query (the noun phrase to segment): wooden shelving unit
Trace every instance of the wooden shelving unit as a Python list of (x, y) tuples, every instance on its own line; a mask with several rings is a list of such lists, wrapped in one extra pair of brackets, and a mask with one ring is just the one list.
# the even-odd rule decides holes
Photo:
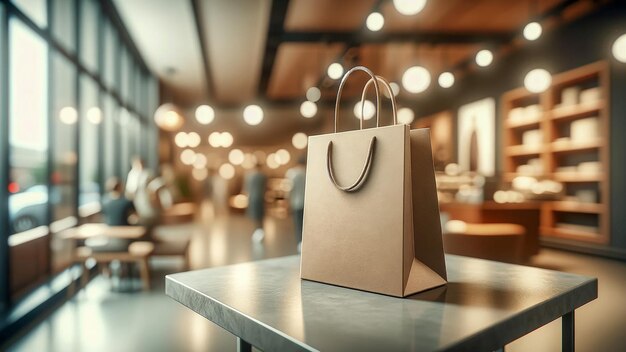
[[(598, 62), (553, 76), (552, 84), (548, 90), (540, 94), (529, 93), (525, 88), (519, 88), (506, 93), (502, 97), (502, 120), (504, 153), (504, 181), (509, 182), (518, 176), (527, 175), (520, 172), (519, 167), (534, 158), (533, 165), (538, 166), (540, 173), (526, 174), (541, 179), (549, 179), (563, 183), (564, 190), (563, 200), (543, 202), (541, 213), (541, 235), (550, 236), (591, 243), (606, 244), (610, 242), (609, 227), (609, 181), (608, 177), (610, 165), (609, 154), (609, 85), (608, 64), (604, 62)], [(594, 101), (563, 106), (561, 101), (562, 91), (570, 87), (598, 88), (600, 97)], [(571, 122), (590, 117), (598, 117), (598, 135), (596, 139), (582, 140), (572, 140), (570, 133)], [(540, 114), (525, 118), (509, 119), (512, 110), (539, 104)], [(521, 144), (523, 133), (532, 130), (538, 130), (542, 138), (541, 143), (530, 145)], [(579, 166), (581, 162), (599, 162), (602, 169), (598, 172), (580, 171)], [(593, 203), (576, 200), (577, 192), (597, 194), (597, 202)], [(520, 109), (513, 112), (519, 114)]]

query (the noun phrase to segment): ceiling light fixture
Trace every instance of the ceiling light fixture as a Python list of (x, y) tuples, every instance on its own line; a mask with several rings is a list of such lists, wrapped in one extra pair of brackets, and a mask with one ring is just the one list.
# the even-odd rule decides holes
[(220, 146), (226, 148), (230, 147), (233, 144), (234, 140), (232, 134), (231, 134), (228, 132), (224, 132), (220, 134)]
[(408, 92), (413, 93), (420, 93), (426, 90), (429, 87), (431, 80), (430, 72), (423, 67), (419, 66), (413, 66), (405, 71), (402, 77), (402, 85)]
[(450, 72), (444, 72), (439, 75), (438, 80), (439, 85), (443, 88), (449, 88), (454, 85), (455, 81), (455, 79), (454, 75)]
[(393, 0), (393, 4), (398, 12), (404, 15), (414, 15), (422, 11), (426, 4), (427, 0)]
[(493, 61), (493, 54), (490, 50), (484, 49), (478, 52), (475, 57), (475, 60), (478, 66), (482, 67), (486, 67), (490, 65)]
[(292, 138), (292, 145), (297, 149), (305, 149), (307, 146), (308, 142), (308, 138), (306, 134), (301, 132), (297, 132), (299, 133), (294, 134)]
[(165, 103), (158, 107), (154, 115), (154, 119), (157, 126), (163, 130), (173, 132), (178, 130), (182, 127), (184, 123), (184, 119), (183, 115), (181, 111), (177, 106), (172, 103)]
[(311, 87), (307, 90), (306, 95), (307, 100), (314, 103), (318, 101), (321, 97), (321, 92), (319, 88), (315, 87)]
[(312, 102), (307, 100), (302, 103), (300, 107), (300, 112), (303, 117), (307, 118), (311, 118), (315, 116), (317, 112), (317, 106), (316, 104)]
[(366, 21), (366, 25), (368, 29), (374, 32), (380, 31), (383, 27), (385, 22), (385, 20), (382, 14), (378, 12), (373, 12), (367, 17)]
[(239, 149), (234, 149), (229, 152), (228, 157), (229, 162), (233, 164), (234, 165), (241, 165), (244, 161), (245, 156), (243, 152)]
[(67, 106), (69, 107), (63, 107), (59, 112), (59, 118), (61, 122), (67, 125), (72, 125), (76, 123), (78, 118), (77, 111), (72, 107)]
[(414, 118), (414, 113), (412, 109), (405, 107), (403, 108), (398, 109), (397, 113), (397, 117), (398, 123), (405, 124), (410, 124), (413, 122)]
[(88, 109), (87, 114), (87, 118), (89, 122), (95, 125), (99, 125), (101, 123), (102, 119), (102, 113), (99, 107), (92, 107)]
[(186, 132), (178, 132), (175, 136), (174, 141), (177, 147), (178, 146), (180, 148), (184, 148), (188, 146), (188, 136)]
[(202, 105), (198, 106), (195, 112), (195, 116), (197, 121), (201, 124), (206, 125), (210, 124), (214, 119), (215, 114), (213, 108), (207, 105)]
[(524, 79), (524, 85), (529, 92), (535, 93), (539, 93), (543, 92), (548, 89), (551, 83), (552, 79), (550, 73), (544, 69), (534, 69), (527, 73)]
[(542, 32), (542, 25), (537, 22), (530, 22), (525, 26), (523, 30), (523, 34), (524, 38), (530, 41), (533, 41), (537, 39), (541, 36)]
[(228, 180), (232, 179), (235, 175), (235, 169), (232, 164), (226, 163), (221, 165), (218, 171), (219, 174), (223, 179)]
[(209, 143), (212, 147), (217, 148), (221, 146), (221, 133), (219, 132), (213, 132), (209, 135), (208, 140)]
[(261, 107), (257, 105), (249, 105), (244, 109), (243, 113), (244, 121), (248, 124), (253, 126), (259, 124), (263, 121), (264, 117), (264, 113)]
[(338, 63), (333, 63), (328, 67), (327, 72), (328, 76), (332, 79), (337, 79), (341, 78), (344, 72), (344, 69), (342, 65)]
[(364, 120), (368, 120), (375, 116), (375, 107), (374, 103), (368, 100), (365, 100), (364, 103), (363, 109), (362, 108), (361, 101), (357, 102), (355, 105), (353, 110), (354, 114), (357, 119), (361, 119), (361, 115), (362, 111), (363, 111)]
[(626, 34), (622, 34), (621, 36), (616, 39), (612, 46), (612, 53), (616, 60), (620, 61), (618, 62), (626, 63)]
[(198, 133), (194, 132), (191, 132), (187, 134), (187, 145), (192, 148), (198, 147), (201, 142), (201, 139)]

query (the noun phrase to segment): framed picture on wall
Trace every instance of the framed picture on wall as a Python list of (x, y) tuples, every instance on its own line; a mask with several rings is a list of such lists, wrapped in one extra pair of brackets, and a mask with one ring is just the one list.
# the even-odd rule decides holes
[(490, 97), (460, 107), (458, 114), (458, 141), (457, 145), (458, 157), (458, 163), (461, 170), (468, 171), (473, 171), (485, 176), (493, 176), (495, 172), (495, 99)]

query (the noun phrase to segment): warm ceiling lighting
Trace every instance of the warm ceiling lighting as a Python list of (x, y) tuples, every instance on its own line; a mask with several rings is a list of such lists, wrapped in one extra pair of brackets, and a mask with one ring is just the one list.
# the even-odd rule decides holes
[(426, 0), (393, 0), (393, 4), (398, 12), (404, 15), (414, 15), (422, 11), (426, 4)]
[(190, 147), (194, 148), (200, 145), (201, 139), (198, 133), (194, 132), (191, 132), (187, 134), (187, 145)]
[(180, 148), (184, 148), (188, 146), (188, 136), (186, 132), (178, 132), (175, 136), (174, 141), (176, 145)]
[(193, 150), (189, 149), (186, 149), (181, 152), (180, 158), (182, 163), (186, 165), (191, 165), (195, 162), (196, 154)]
[(454, 75), (450, 72), (444, 72), (439, 75), (438, 80), (439, 85), (443, 88), (449, 88), (454, 84), (455, 80), (455, 79)]
[(525, 76), (524, 81), (524, 85), (529, 92), (536, 93), (540, 93), (545, 91), (550, 86), (551, 82), (551, 76), (549, 72), (544, 69), (533, 69)]
[(203, 181), (207, 178), (208, 174), (208, 170), (205, 168), (196, 168), (192, 170), (192, 176), (195, 180), (199, 181)]
[(542, 32), (542, 25), (537, 22), (530, 22), (525, 26), (523, 30), (523, 34), (524, 38), (530, 41), (533, 41), (537, 39), (541, 36)]
[(272, 153), (268, 155), (266, 159), (266, 165), (271, 169), (275, 169), (279, 167), (280, 167), (280, 163), (277, 161), (276, 154), (274, 153)]
[(409, 124), (413, 122), (414, 118), (414, 111), (409, 108), (406, 107), (398, 109), (397, 113), (397, 117), (398, 123), (405, 124)]
[(308, 138), (306, 134), (301, 132), (297, 132), (299, 133), (294, 134), (292, 138), (292, 143), (295, 148), (300, 149), (305, 149), (307, 146), (308, 142)]
[(328, 76), (332, 79), (339, 79), (343, 75), (344, 69), (342, 65), (338, 63), (333, 63), (328, 67), (327, 72)]
[(364, 120), (368, 120), (374, 117), (376, 111), (375, 105), (370, 101), (365, 99), (363, 108), (362, 110), (361, 101), (357, 102), (354, 107), (353, 111), (356, 118), (360, 119), (362, 111), (363, 111)]
[(390, 85), (391, 88), (394, 95), (394, 96), (398, 96), (398, 95), (400, 92), (400, 86), (395, 82), (391, 82)]
[(162, 129), (171, 132), (176, 131), (182, 127), (184, 123), (183, 115), (179, 108), (175, 105), (171, 103), (167, 103), (158, 107), (154, 115), (154, 119), (157, 126)]
[(226, 148), (230, 147), (233, 144), (234, 140), (232, 134), (231, 134), (228, 132), (224, 132), (220, 134), (220, 146)]
[(492, 63), (493, 59), (493, 54), (490, 50), (484, 49), (482, 50), (481, 50), (476, 54), (475, 59), (476, 63), (481, 67), (486, 67), (490, 65)]
[(59, 118), (61, 122), (67, 125), (72, 125), (76, 123), (78, 118), (77, 110), (72, 107), (63, 107), (59, 112)]
[(408, 92), (413, 93), (420, 93), (424, 91), (429, 87), (431, 80), (430, 73), (424, 67), (418, 66), (413, 66), (406, 70), (402, 77), (402, 85)]
[(275, 158), (277, 162), (281, 165), (285, 165), (290, 162), (291, 157), (290, 153), (285, 149), (279, 149), (275, 154)]
[(229, 152), (228, 158), (229, 162), (233, 164), (234, 165), (240, 165), (243, 163), (245, 156), (243, 152), (239, 149), (234, 149)]
[(616, 60), (620, 61), (618, 62), (626, 63), (626, 34), (622, 34), (621, 36), (616, 39), (612, 46), (612, 53)]
[(300, 112), (303, 117), (308, 118), (312, 118), (317, 112), (317, 106), (316, 104), (312, 102), (307, 100), (302, 103), (300, 107)]
[(264, 113), (261, 107), (257, 105), (249, 105), (244, 109), (243, 113), (244, 121), (248, 124), (253, 126), (256, 125), (260, 124), (263, 120), (264, 116)]
[(318, 101), (321, 97), (321, 92), (319, 88), (315, 87), (311, 87), (307, 90), (306, 95), (307, 100), (314, 103)]
[(101, 110), (97, 107), (92, 107), (88, 109), (87, 114), (87, 118), (89, 122), (95, 125), (99, 125), (101, 123), (102, 119), (102, 114)]
[(378, 12), (374, 12), (369, 15), (368, 16), (366, 20), (366, 25), (369, 30), (374, 31), (374, 32), (379, 31), (383, 28), (385, 20), (382, 14)]
[(218, 171), (219, 175), (223, 178), (227, 180), (228, 180), (232, 179), (235, 175), (235, 169), (232, 164), (226, 163), (221, 165)]
[(195, 116), (197, 121), (201, 124), (206, 125), (210, 124), (214, 119), (215, 114), (213, 108), (207, 105), (202, 105), (198, 106), (195, 112)]
[(209, 143), (212, 147), (217, 148), (221, 146), (221, 133), (219, 132), (213, 132), (209, 135), (208, 140)]
[(195, 159), (193, 165), (193, 167), (197, 169), (201, 169), (206, 168), (207, 164), (208, 161), (206, 156), (205, 155), (200, 153), (196, 153), (195, 155)]

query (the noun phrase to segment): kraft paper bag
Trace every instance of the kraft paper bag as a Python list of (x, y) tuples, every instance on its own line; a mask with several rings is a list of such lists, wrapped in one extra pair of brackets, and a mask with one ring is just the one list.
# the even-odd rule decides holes
[[(428, 129), (410, 130), (408, 125), (397, 125), (395, 99), (387, 82), (366, 68), (359, 66), (348, 71), (340, 83), (335, 110), (335, 133), (310, 137), (308, 146), (301, 268), (301, 278), (335, 285), (394, 296), (402, 297), (443, 285), (447, 282), (431, 147)], [(337, 133), (337, 118), (342, 90), (349, 75), (356, 71), (362, 71), (371, 76), (362, 96), (372, 82), (375, 88), (377, 127)], [(380, 107), (379, 81), (383, 83), (392, 100), (394, 125), (378, 127)]]

